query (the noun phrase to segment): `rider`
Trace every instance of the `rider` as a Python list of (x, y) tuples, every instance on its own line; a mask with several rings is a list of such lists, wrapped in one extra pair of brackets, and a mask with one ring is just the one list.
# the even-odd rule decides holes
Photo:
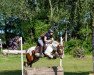
[(44, 43), (47, 44), (52, 43), (53, 39), (53, 31), (51, 29), (48, 31), (49, 32), (45, 34), (44, 37)]
[(40, 56), (42, 56), (43, 52), (44, 46), (47, 46), (47, 44), (52, 43), (53, 39), (53, 30), (50, 29), (44, 36), (42, 36), (38, 39), (38, 43), (40, 47)]

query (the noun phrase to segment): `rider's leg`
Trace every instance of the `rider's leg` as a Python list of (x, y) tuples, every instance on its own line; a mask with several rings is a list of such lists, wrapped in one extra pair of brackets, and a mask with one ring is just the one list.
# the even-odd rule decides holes
[(41, 57), (43, 53), (43, 48), (44, 44), (42, 40), (43, 39), (38, 39), (38, 42), (40, 46), (40, 53)]
[(40, 53), (42, 56), (43, 50), (43, 46), (40, 46)]

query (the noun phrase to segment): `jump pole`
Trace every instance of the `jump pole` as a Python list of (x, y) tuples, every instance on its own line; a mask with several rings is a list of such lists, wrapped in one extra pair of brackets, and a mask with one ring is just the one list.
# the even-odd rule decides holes
[(22, 49), (23, 51), (22, 41), (22, 37), (20, 37), (21, 45), (21, 63), (22, 75), (23, 75), (23, 54)]

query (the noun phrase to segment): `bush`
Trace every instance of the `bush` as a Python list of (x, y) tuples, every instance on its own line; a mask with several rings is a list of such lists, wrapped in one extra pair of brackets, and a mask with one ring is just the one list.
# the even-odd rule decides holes
[(69, 53), (70, 54), (73, 49), (81, 44), (81, 40), (76, 39), (73, 39), (69, 40), (69, 41), (65, 43), (65, 53)]
[(40, 35), (44, 34), (48, 31), (49, 27), (49, 25), (44, 22), (38, 20), (34, 22), (36, 23), (34, 25), (35, 29), (35, 36), (33, 36), (37, 39), (39, 36), (40, 38)]
[(79, 58), (83, 58), (85, 56), (85, 52), (83, 48), (79, 47), (75, 47), (72, 52), (73, 57)]
[(83, 41), (82, 46), (87, 54), (89, 54), (92, 50), (92, 45), (91, 40), (87, 39), (89, 40)]
[(37, 44), (34, 43), (32, 44), (30, 43), (24, 43), (23, 46), (23, 50), (26, 50), (31, 47)]

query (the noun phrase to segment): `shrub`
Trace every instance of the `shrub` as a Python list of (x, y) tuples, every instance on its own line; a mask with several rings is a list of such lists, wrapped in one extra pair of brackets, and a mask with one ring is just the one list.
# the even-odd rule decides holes
[(35, 45), (35, 43), (31, 44), (32, 43), (24, 43), (23, 46), (23, 50), (26, 50), (31, 47)]
[(92, 50), (92, 45), (91, 40), (88, 39), (88, 40), (82, 42), (82, 46), (87, 54), (89, 54)]
[(35, 21), (34, 27), (35, 25), (35, 36), (33, 36), (37, 39), (39, 36), (40, 38), (40, 35), (44, 34), (48, 31), (49, 25), (44, 22), (37, 20), (39, 21)]
[(79, 58), (83, 58), (85, 56), (85, 52), (83, 48), (79, 47), (75, 47), (72, 52), (73, 57)]
[(69, 53), (70, 55), (71, 52), (75, 47), (80, 45), (81, 44), (81, 40), (76, 39), (73, 39), (69, 40), (69, 41), (65, 43), (65, 53)]

